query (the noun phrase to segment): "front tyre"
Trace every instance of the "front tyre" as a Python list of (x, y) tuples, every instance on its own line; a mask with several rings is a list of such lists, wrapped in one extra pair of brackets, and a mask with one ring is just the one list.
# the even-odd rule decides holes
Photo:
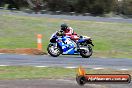
[(92, 54), (93, 53), (92, 48), (89, 44), (88, 46), (87, 44), (86, 49), (82, 49), (80, 52), (80, 55), (84, 58), (89, 58)]
[(58, 47), (53, 46), (55, 45), (49, 44), (47, 48), (48, 53), (52, 56), (54, 57), (58, 57), (61, 53), (61, 49)]

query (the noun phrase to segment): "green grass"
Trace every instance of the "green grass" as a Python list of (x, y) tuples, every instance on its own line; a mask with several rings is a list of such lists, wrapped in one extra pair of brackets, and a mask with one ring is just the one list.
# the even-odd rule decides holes
[[(7, 79), (34, 79), (43, 78), (52, 79), (50, 78), (55, 79), (75, 79), (77, 72), (78, 74), (78, 69), (73, 69), (63, 68), (55, 67), (57, 68), (49, 67), (40, 67), (42, 68), (38, 67), (24, 66), (2, 66), (4, 67), (0, 67), (0, 80)], [(107, 69), (103, 70), (99, 70), (85, 69), (87, 74), (120, 74), (118, 73), (123, 74), (132, 74), (132, 71), (118, 71)]]
[(14, 66), (6, 66), (4, 67), (0, 67), (0, 79), (12, 79), (27, 78), (68, 78), (72, 77), (72, 78), (76, 76), (76, 71), (75, 69), (71, 69), (57, 68), (49, 68), (51, 67), (47, 68), (42, 68), (34, 67)]
[(94, 53), (93, 57), (104, 57), (123, 58), (132, 58), (132, 24), (130, 23), (125, 23), (105, 22), (85, 21), (65, 20), (61, 19), (57, 19), (42, 17), (29, 17), (23, 16), (5, 15), (1, 15), (0, 18), (0, 48), (8, 48), (12, 49), (17, 48), (36, 48), (36, 35), (39, 33), (43, 35), (43, 48), (45, 52), (51, 34), (59, 29), (60, 24), (64, 22), (69, 24), (78, 34), (83, 35), (87, 35), (92, 37), (93, 38), (93, 42), (95, 45), (94, 49), (93, 47)]

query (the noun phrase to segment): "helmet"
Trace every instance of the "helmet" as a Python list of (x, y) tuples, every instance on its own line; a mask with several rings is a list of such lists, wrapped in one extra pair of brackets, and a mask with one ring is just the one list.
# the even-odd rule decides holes
[(65, 24), (61, 24), (61, 30), (65, 31), (68, 27), (68, 25), (64, 23)]

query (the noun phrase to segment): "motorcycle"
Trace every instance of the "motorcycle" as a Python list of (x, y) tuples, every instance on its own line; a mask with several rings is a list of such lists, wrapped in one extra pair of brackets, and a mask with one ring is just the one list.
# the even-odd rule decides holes
[(58, 33), (53, 33), (50, 39), (50, 42), (47, 48), (48, 53), (52, 56), (54, 57), (58, 57), (60, 54), (65, 55), (80, 55), (84, 58), (89, 58), (92, 54), (93, 53), (91, 45), (94, 46), (92, 42), (92, 39), (90, 37), (86, 36), (80, 36), (78, 41), (74, 41), (70, 39), (70, 36), (65, 36), (64, 37), (63, 32), (61, 36), (55, 35)]

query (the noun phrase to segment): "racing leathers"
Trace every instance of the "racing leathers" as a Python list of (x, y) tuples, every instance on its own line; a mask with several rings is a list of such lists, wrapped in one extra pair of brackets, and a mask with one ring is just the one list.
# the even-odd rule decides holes
[(72, 28), (70, 27), (68, 27), (67, 30), (64, 31), (64, 35), (66, 36), (70, 36), (71, 39), (75, 41), (77, 41), (79, 38)]

